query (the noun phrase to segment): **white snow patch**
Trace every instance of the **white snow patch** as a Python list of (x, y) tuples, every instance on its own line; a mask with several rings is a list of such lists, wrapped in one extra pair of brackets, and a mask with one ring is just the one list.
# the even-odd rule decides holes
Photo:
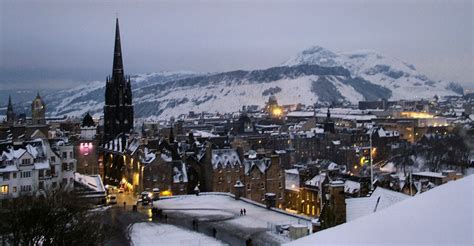
[(437, 187), (414, 197), (407, 199), (381, 211), (332, 228), (327, 229), (303, 238), (288, 243), (288, 245), (474, 245), (473, 233), (474, 229), (474, 194), (472, 189), (474, 182), (474, 174), (466, 177)]
[(144, 222), (142, 223), (137, 223), (132, 225), (131, 232), (131, 240), (133, 244), (137, 246), (150, 245), (226, 245), (220, 241), (208, 236), (176, 226), (167, 224), (149, 223)]

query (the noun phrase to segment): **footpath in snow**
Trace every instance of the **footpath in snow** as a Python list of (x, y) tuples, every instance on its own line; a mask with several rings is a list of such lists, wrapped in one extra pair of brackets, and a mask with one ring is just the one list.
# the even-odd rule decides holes
[[(276, 211), (276, 209), (268, 209), (263, 206), (251, 201), (236, 200), (231, 196), (223, 194), (202, 194), (198, 196), (190, 195), (178, 196), (154, 202), (154, 206), (163, 212), (167, 217), (169, 223), (176, 224), (193, 229), (208, 235), (213, 235), (225, 242), (234, 245), (244, 245), (250, 241), (254, 244), (262, 243), (279, 244), (291, 241), (285, 232), (277, 228), (288, 228), (289, 225), (300, 225), (311, 227), (310, 219), (291, 215), (283, 211)], [(246, 209), (246, 215), (240, 215), (240, 209)]]
[[(276, 212), (241, 200), (235, 200), (232, 196), (218, 195), (199, 195), (201, 196), (190, 195), (186, 196), (179, 196), (174, 198), (161, 200), (154, 202), (154, 206), (165, 211), (178, 211), (183, 214), (187, 214), (204, 221), (219, 216), (221, 219), (233, 224), (248, 228), (268, 228), (269, 223), (272, 224), (294, 224), (309, 223), (302, 219), (283, 213)], [(246, 216), (240, 216), (240, 210), (246, 208)]]
[(131, 232), (131, 239), (134, 246), (161, 245), (227, 245), (220, 241), (213, 238), (200, 233), (195, 232), (179, 227), (173, 225), (148, 222), (144, 222), (142, 223), (137, 223), (132, 225)]

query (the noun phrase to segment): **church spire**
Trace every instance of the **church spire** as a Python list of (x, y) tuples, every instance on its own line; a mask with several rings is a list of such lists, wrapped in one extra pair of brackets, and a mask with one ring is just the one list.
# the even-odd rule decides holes
[(7, 109), (6, 116), (7, 114), (7, 124), (10, 126), (14, 125), (15, 118), (15, 114), (13, 110), (13, 107), (11, 99), (11, 95), (9, 95), (9, 97)]
[(9, 95), (8, 106), (7, 107), (7, 111), (13, 111), (13, 108), (11, 99), (11, 95)]
[(122, 53), (121, 46), (119, 24), (118, 18), (116, 18), (116, 23), (114, 52), (112, 76), (109, 76), (106, 80), (104, 115), (104, 141), (108, 141), (115, 138), (120, 134), (125, 134), (133, 130), (133, 110), (131, 86), (129, 80), (124, 74)]
[(119, 24), (118, 18), (116, 18), (116, 22), (115, 41), (114, 53), (113, 66), (113, 70), (112, 77), (120, 77), (124, 75), (123, 69), (123, 65), (121, 47)]

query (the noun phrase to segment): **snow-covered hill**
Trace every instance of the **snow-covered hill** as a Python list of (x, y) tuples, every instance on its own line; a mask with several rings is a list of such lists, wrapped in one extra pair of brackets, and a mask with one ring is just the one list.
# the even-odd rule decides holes
[[(243, 105), (264, 105), (270, 94), (275, 94), (280, 104), (349, 103), (356, 104), (361, 100), (431, 98), (435, 95), (441, 96), (461, 94), (463, 89), (452, 83), (431, 80), (417, 71), (413, 66), (395, 59), (386, 57), (371, 51), (363, 51), (337, 54), (321, 47), (315, 46), (300, 53), (280, 66), (259, 70), (245, 71), (239, 70), (221, 73), (200, 74), (191, 72), (164, 72), (132, 76), (133, 99), (136, 117), (140, 117), (164, 119), (193, 111), (198, 112), (232, 112), (241, 109)], [(56, 115), (81, 116), (88, 111), (98, 116), (102, 114), (105, 82), (91, 82), (74, 88), (45, 96), (48, 115)]]
[(443, 81), (434, 81), (416, 70), (415, 66), (394, 58), (387, 57), (376, 52), (368, 50), (349, 52), (335, 53), (319, 46), (314, 46), (301, 52), (296, 56), (282, 64), (288, 66), (292, 66), (300, 64), (317, 64), (323, 66), (341, 66), (350, 70), (352, 76), (356, 77), (360, 77), (366, 80), (389, 89), (393, 92), (391, 99), (395, 100), (402, 99), (412, 99), (431, 98), (435, 95), (441, 96), (462, 94), (462, 88), (455, 83)]

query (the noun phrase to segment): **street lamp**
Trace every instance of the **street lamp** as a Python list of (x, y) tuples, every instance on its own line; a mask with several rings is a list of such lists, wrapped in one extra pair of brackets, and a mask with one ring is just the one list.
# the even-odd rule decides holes
[(373, 184), (374, 182), (373, 165), (373, 161), (372, 146), (372, 135), (374, 131), (374, 127), (370, 129), (369, 138), (369, 144), (370, 164), (371, 182), (371, 190), (375, 189), (374, 188)]

